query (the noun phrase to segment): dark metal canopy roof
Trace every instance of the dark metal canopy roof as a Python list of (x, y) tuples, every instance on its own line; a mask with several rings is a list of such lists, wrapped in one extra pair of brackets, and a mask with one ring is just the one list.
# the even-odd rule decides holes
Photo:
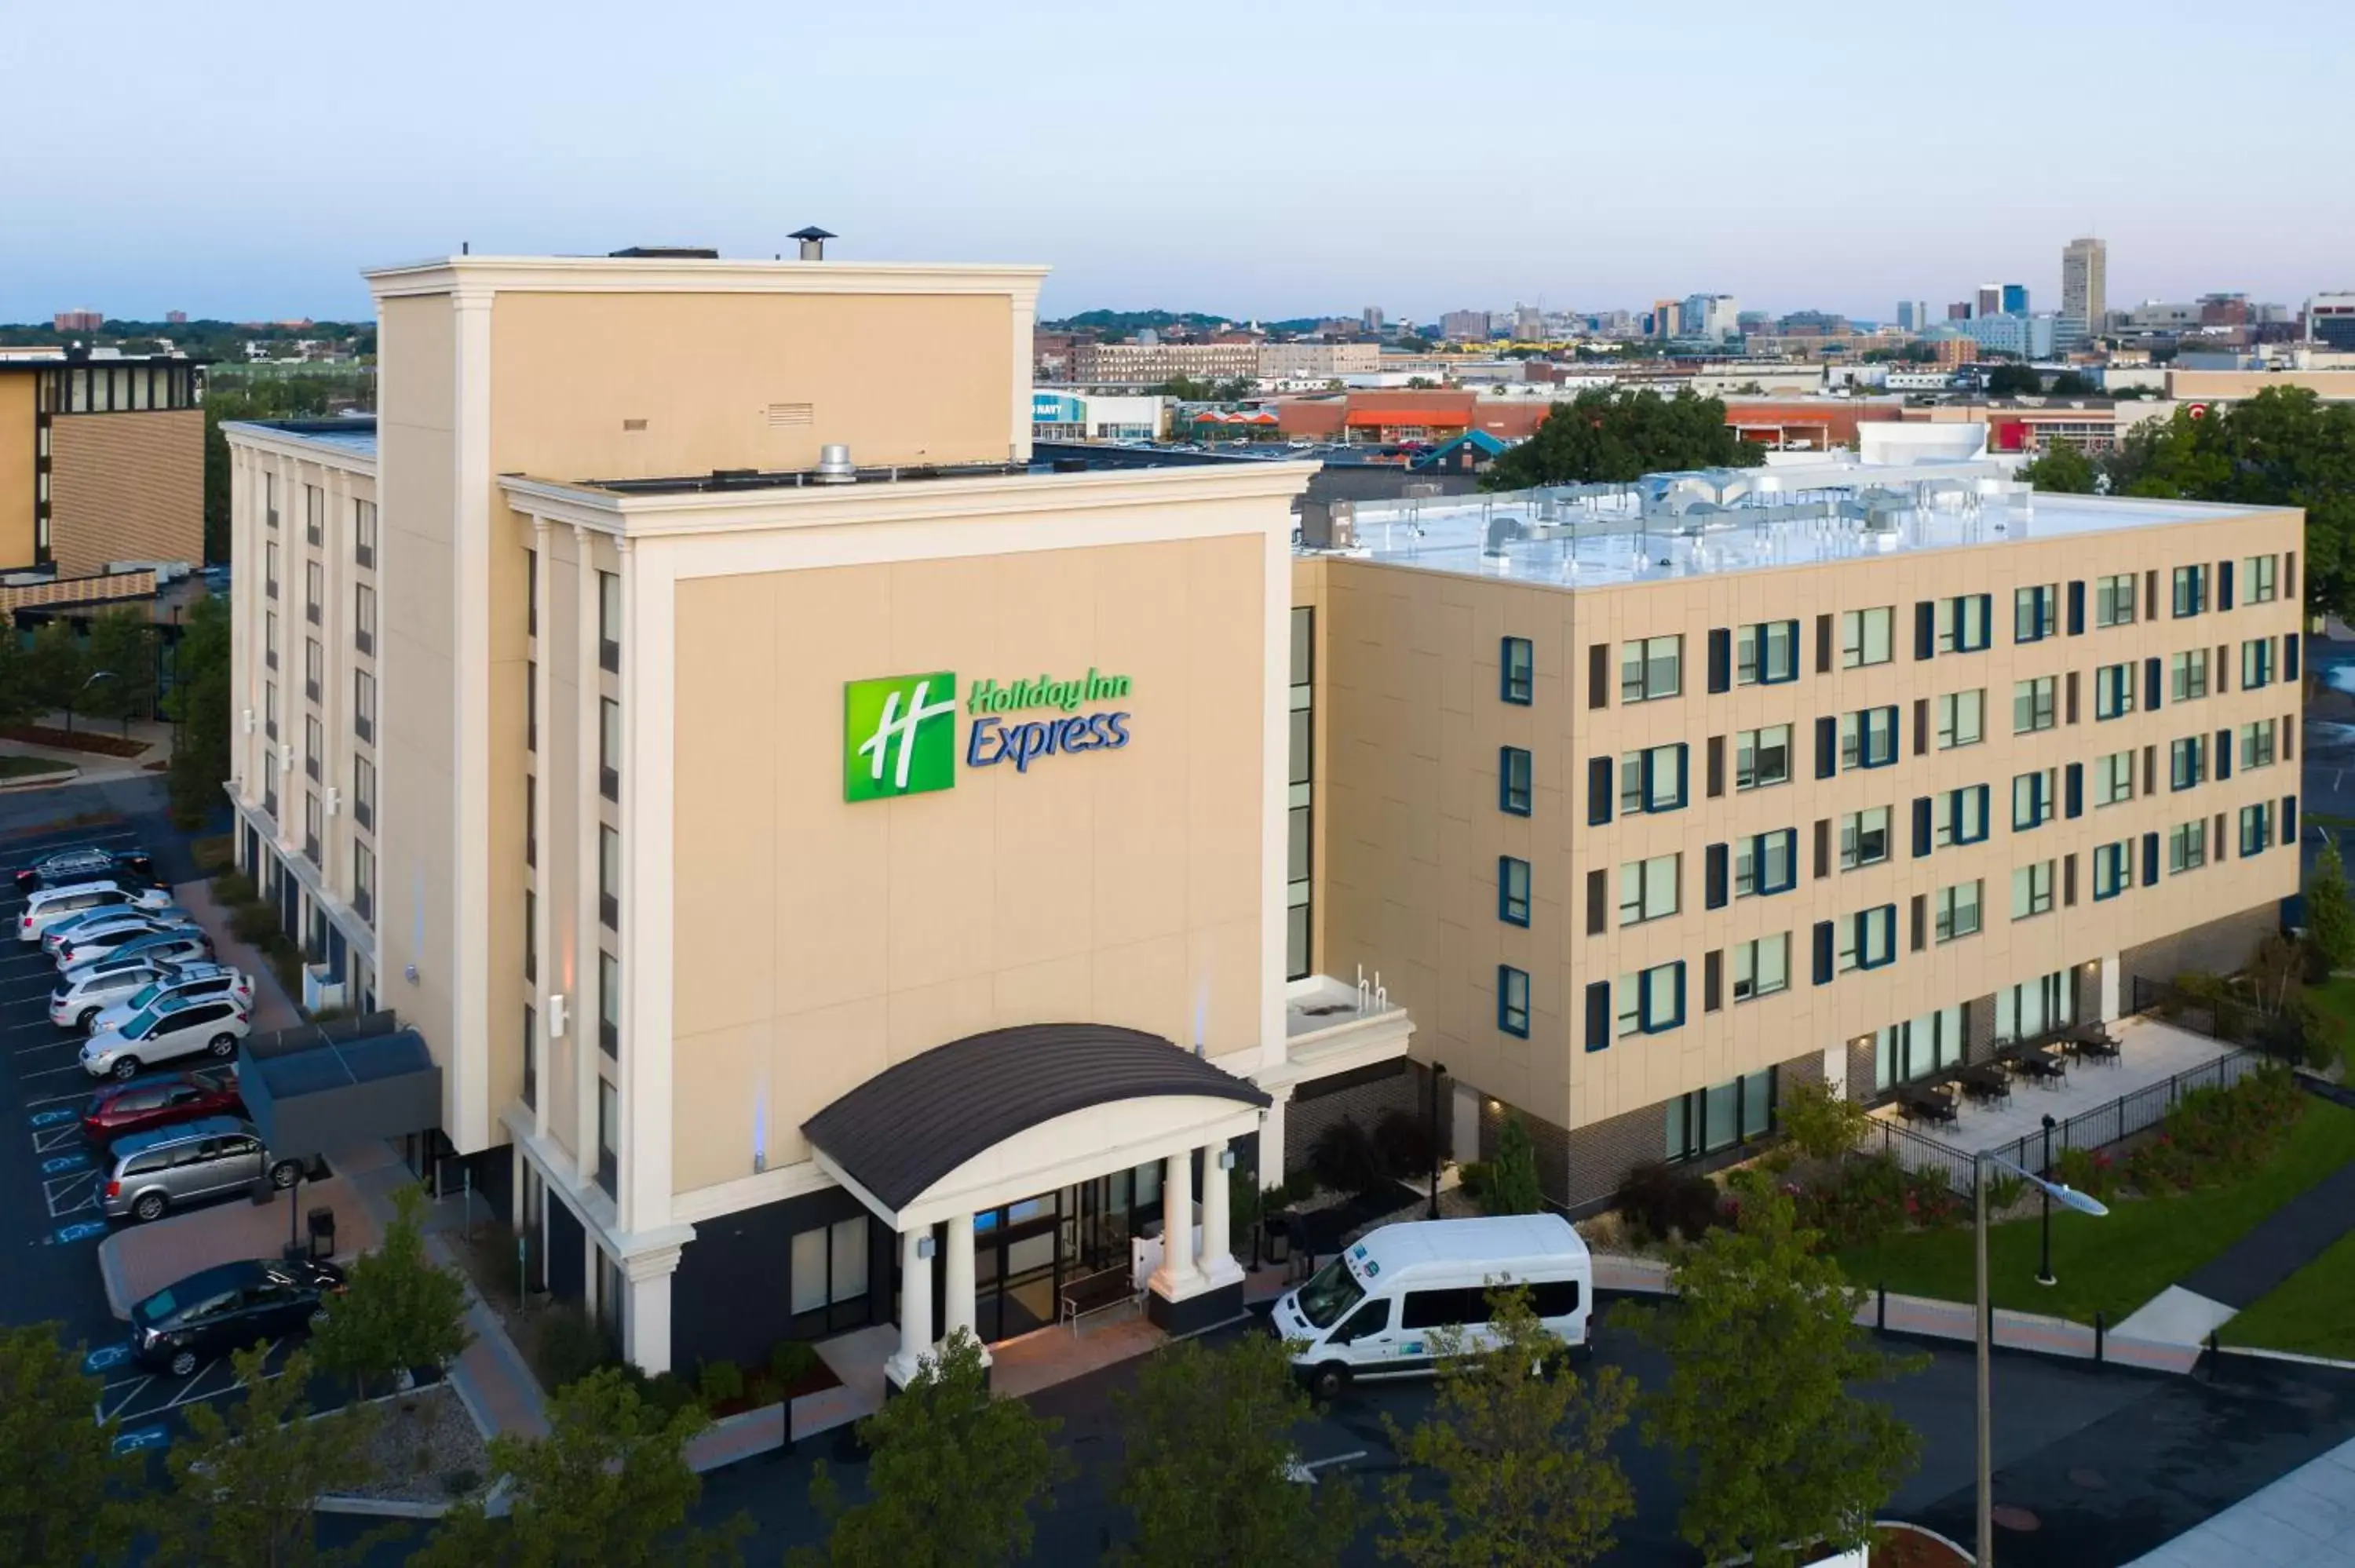
[(802, 1131), (817, 1149), (890, 1209), (900, 1209), (959, 1166), (999, 1142), (1060, 1116), (1124, 1099), (1167, 1097), (1216, 1097), (1263, 1107), (1272, 1102), (1263, 1090), (1158, 1036), (1130, 1029), (1085, 1022), (1007, 1027), (941, 1045), (893, 1066), (839, 1097), (802, 1125)]
[(239, 1086), (249, 1114), (274, 1157), (312, 1156), (372, 1140), (426, 1130), (441, 1124), (442, 1073), (417, 1031), (400, 1027), (394, 1012), (385, 1011), (355, 1019), (250, 1036), (240, 1044)]

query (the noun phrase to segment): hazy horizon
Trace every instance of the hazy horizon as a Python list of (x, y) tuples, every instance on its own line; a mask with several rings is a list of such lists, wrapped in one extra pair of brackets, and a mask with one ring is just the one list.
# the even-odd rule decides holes
[(104, 39), (120, 72), (19, 71), (0, 189), (16, 220), (0, 230), (0, 321), (37, 321), (85, 305), (119, 318), (365, 319), (363, 269), (448, 253), (599, 253), (628, 244), (697, 244), (767, 257), (806, 222), (840, 233), (829, 254), (847, 260), (1021, 261), (1052, 266), (1040, 313), (1163, 307), (1273, 320), (1379, 306), (1395, 319), (1524, 302), (1593, 312), (1710, 291), (1776, 313), (1809, 306), (1886, 321), (1902, 298), (1943, 309), (1986, 281), (2026, 283), (2036, 309), (2057, 307), (2061, 246), (2083, 232), (2107, 240), (2112, 304), (2232, 289), (2295, 306), (2314, 291), (2355, 285), (2353, 184), (2337, 155), (2355, 112), (2319, 82), (2355, 52), (2355, 18), (2301, 0), (2249, 0), (2230, 16), (2237, 70), (2211, 49), (2220, 14), (2177, 0), (1918, 11), (1833, 1), (1801, 32), (1721, 0), (1656, 11), (1516, 3), (1429, 12), (1380, 0), (1337, 11), (1188, 24), (1167, 13), (900, 4), (826, 14), (701, 0), (659, 11), (588, 0), (559, 12), (419, 0), (400, 18), (263, 0), (196, 8), (153, 0), (101, 0), (16, 19), (24, 60), (74, 61)]

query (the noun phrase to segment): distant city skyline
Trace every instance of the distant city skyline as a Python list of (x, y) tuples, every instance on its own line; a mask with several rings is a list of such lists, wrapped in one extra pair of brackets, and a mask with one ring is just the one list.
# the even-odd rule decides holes
[[(1990, 277), (2058, 302), (2062, 246), (2088, 232), (2109, 242), (2111, 304), (2231, 289), (2285, 303), (2355, 283), (2355, 185), (2328, 156), (2346, 118), (2329, 93), (2240, 90), (2196, 69), (2215, 15), (2181, 0), (2055, 7), (1995, 0), (1973, 11), (1973, 37), (2034, 39), (2024, 67), (1974, 74), (1967, 124), (1933, 108), (1933, 89), (1971, 60), (1941, 16), (1835, 0), (1804, 31), (1766, 33), (1732, 0), (1690, 0), (1673, 32), (1694, 49), (1834, 85), (1819, 113), (1753, 111), (1736, 97), (1672, 111), (1680, 82), (1725, 80), (1666, 69), (1658, 15), (1509, 2), (1438, 23), (1423, 8), (1368, 0), (1337, 34), (1326, 14), (1273, 7), (1225, 33), (1173, 29), (1166, 9), (1098, 7), (1077, 31), (1063, 8), (907, 4), (810, 16), (740, 0), (692, 0), (663, 27), (608, 0), (567, 14), (421, 0), (397, 29), (360, 13), (244, 0), (207, 10), (160, 0), (103, 0), (82, 9), (36, 8), (16, 22), (24, 58), (80, 59), (93, 27), (132, 49), (115, 69), (160, 85), (217, 47), (224, 25), (253, 37), (299, 36), (319, 69), (253, 69), (217, 90), (176, 94), (165, 134), (151, 116), (91, 114), (89, 69), (22, 74), (4, 193), (21, 221), (0, 227), (0, 319), (27, 322), (87, 303), (116, 316), (353, 319), (368, 313), (360, 269), (457, 251), (597, 253), (631, 244), (694, 243), (748, 257), (792, 250), (787, 233), (814, 221), (841, 235), (829, 253), (847, 260), (998, 260), (1050, 264), (1042, 313), (1162, 305), (1271, 318), (1380, 306), (1426, 322), (1456, 308), (1630, 308), (1710, 291), (1776, 313), (1806, 307), (1887, 320), (1900, 299), (1960, 300)], [(2126, 114), (2065, 93), (2073, 62), (2098, 60), (2103, 82), (2184, 82), (2130, 101), (2147, 136), (2108, 139), (2059, 174), (2053, 146)], [(2232, 16), (2236, 39), (2311, 47), (2318, 19), (2299, 0), (2248, 0)], [(1560, 95), (1533, 100), (1514, 84), (1520, 63), (1550, 64)], [(1438, 28), (1492, 51), (1441, 60), (1423, 48)], [(1736, 167), (1762, 138), (1789, 177), (1753, 177)], [(1427, 90), (1415, 136), (1394, 131)]]

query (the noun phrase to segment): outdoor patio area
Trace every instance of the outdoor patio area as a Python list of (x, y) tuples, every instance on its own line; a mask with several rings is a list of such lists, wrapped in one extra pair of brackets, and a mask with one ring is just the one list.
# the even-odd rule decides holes
[(2179, 1094), (2195, 1087), (2234, 1082), (2261, 1060), (2253, 1054), (2154, 1019), (2129, 1016), (2108, 1026), (2118, 1044), (2117, 1054), (2107, 1061), (2068, 1056), (2063, 1076), (2042, 1079), (2014, 1076), (2007, 1098), (1989, 1101), (1955, 1095), (1954, 1120), (1904, 1119), (1894, 1103), (1874, 1110), (1876, 1121), (1893, 1131), (1876, 1131), (1870, 1144), (1891, 1150), (1909, 1168), (1939, 1162), (1958, 1172), (1967, 1171), (1967, 1156), (1987, 1150), (2034, 1167), (2041, 1161), (2044, 1116), (2054, 1118), (2053, 1149), (2102, 1147), (2159, 1122)]

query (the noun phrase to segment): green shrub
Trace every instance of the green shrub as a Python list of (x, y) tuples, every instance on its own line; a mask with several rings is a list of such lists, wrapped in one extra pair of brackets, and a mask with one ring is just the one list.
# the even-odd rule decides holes
[(745, 1391), (745, 1380), (741, 1368), (732, 1361), (719, 1360), (704, 1362), (700, 1368), (699, 1389), (703, 1401), (712, 1405), (741, 1399)]
[(2053, 1174), (2064, 1184), (2097, 1198), (2105, 1198), (2115, 1190), (2119, 1179), (2115, 1162), (2106, 1151), (2071, 1148), (2062, 1151), (2053, 1160)]
[(666, 1372), (643, 1381), (642, 1395), (653, 1408), (666, 1416), (691, 1407), (699, 1407), (705, 1403), (694, 1385), (674, 1372)]
[(794, 1387), (812, 1374), (821, 1361), (814, 1346), (803, 1340), (788, 1340), (779, 1341), (772, 1350), (768, 1364), (769, 1374), (777, 1384), (781, 1394)]
[(1655, 1160), (1634, 1168), (1622, 1181), (1614, 1197), (1614, 1207), (1623, 1219), (1656, 1239), (1666, 1241), (1678, 1234), (1687, 1241), (1696, 1241), (1723, 1218), (1720, 1190), (1708, 1177)]
[(1282, 1201), (1288, 1205), (1302, 1202), (1317, 1195), (1323, 1185), (1314, 1170), (1305, 1166), (1289, 1172), (1281, 1186)]
[(239, 941), (266, 948), (273, 936), (283, 941), (279, 911), (270, 905), (261, 903), (241, 903), (233, 907), (230, 917), (230, 930)]
[(551, 1393), (616, 1360), (608, 1338), (580, 1306), (567, 1303), (549, 1306), (542, 1316), (538, 1340), (538, 1370), (544, 1387)]
[(482, 1483), (480, 1473), (471, 1468), (462, 1467), (444, 1473), (442, 1479), (445, 1494), (454, 1499), (462, 1498), (478, 1489)]
[(1776, 1120), (1790, 1144), (1805, 1156), (1819, 1160), (1835, 1160), (1859, 1148), (1872, 1122), (1863, 1105), (1833, 1092), (1828, 1085), (1818, 1082), (1797, 1086), (1783, 1097), (1776, 1109)]
[(259, 893), (252, 880), (241, 872), (229, 870), (221, 873), (213, 880), (211, 895), (216, 904), (222, 907), (233, 910), (240, 906), (259, 903)]
[(1309, 1164), (1325, 1185), (1351, 1193), (1364, 1193), (1379, 1190), (1389, 1181), (1369, 1132), (1353, 1118), (1345, 1118), (1321, 1130), (1311, 1145)]
[(1376, 1127), (1373, 1137), (1376, 1152), (1386, 1172), (1396, 1179), (1426, 1179), (1433, 1169), (1434, 1152), (1427, 1119), (1423, 1116), (1399, 1108), (1386, 1113)]
[(2018, 1202), (2027, 1185), (2021, 1178), (2008, 1174), (1998, 1174), (1989, 1179), (1987, 1192), (1988, 1212), (1992, 1214), (2006, 1211)]
[(1895, 1232), (1912, 1217), (1908, 1199), (1920, 1202), (1904, 1170), (1893, 1156), (1884, 1152), (1851, 1157), (1798, 1193), (1796, 1202), (1801, 1224), (1822, 1234), (1834, 1248), (1873, 1243)]
[(1491, 1168), (1486, 1161), (1469, 1160), (1461, 1163), (1458, 1168), (1459, 1183), (1465, 1194), (1477, 1202), (1482, 1196), (1491, 1177)]

